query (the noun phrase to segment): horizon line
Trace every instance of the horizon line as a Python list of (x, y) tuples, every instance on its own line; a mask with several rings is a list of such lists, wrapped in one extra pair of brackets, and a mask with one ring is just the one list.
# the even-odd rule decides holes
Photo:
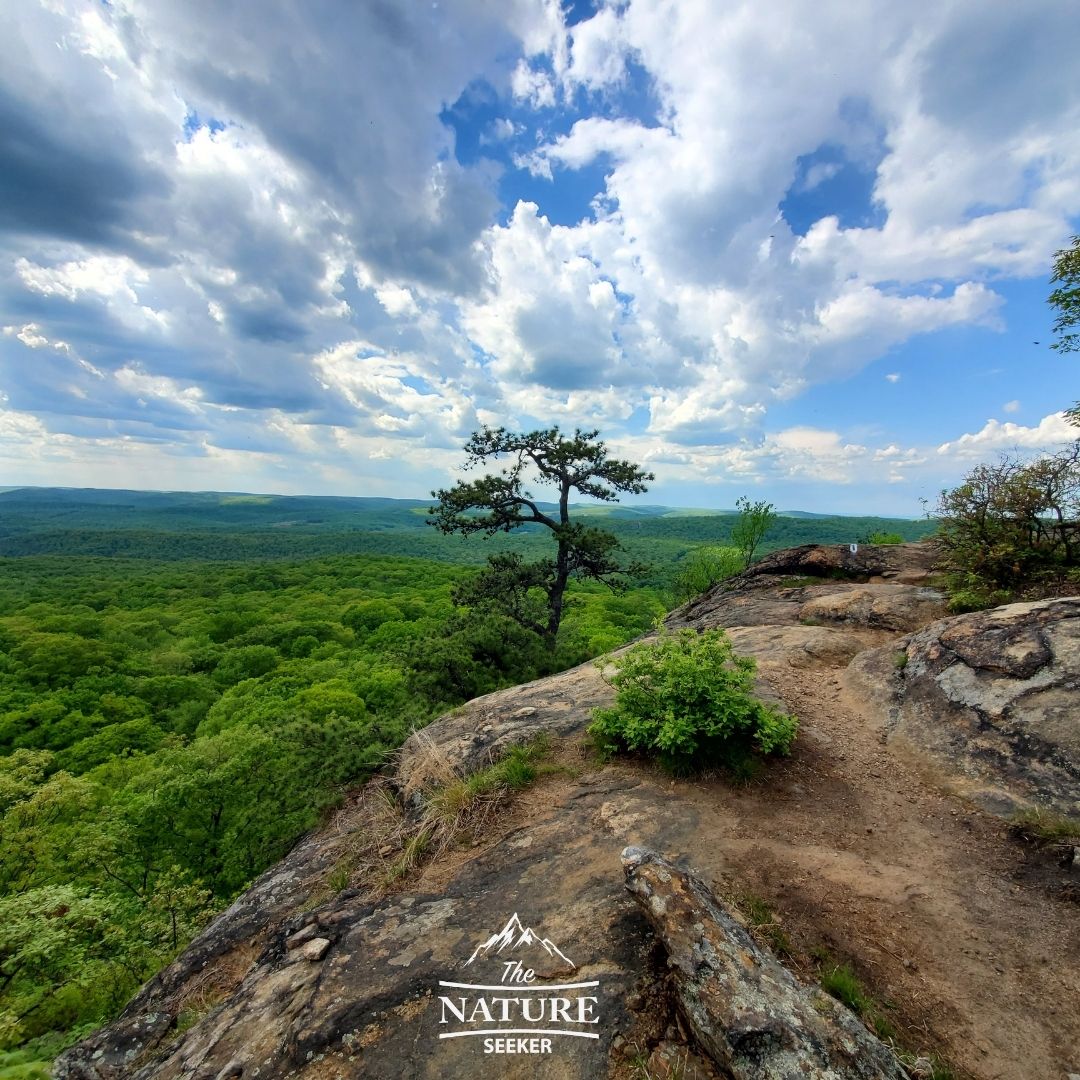
[[(435, 506), (437, 500), (430, 497), (371, 495), (315, 494), (310, 493), (294, 494), (270, 491), (246, 491), (229, 489), (138, 488), (124, 487), (26, 484), (0, 484), (0, 495), (18, 491), (114, 492), (135, 494), (249, 496), (262, 498), (293, 499), (380, 500), (392, 502), (412, 502)], [(593, 502), (572, 502), (571, 507), (621, 507), (648, 506), (687, 512), (686, 516), (738, 515), (739, 511), (733, 507), (715, 507), (689, 506), (659, 502), (630, 502), (597, 500)], [(773, 511), (780, 516), (808, 515), (827, 517), (878, 518), (886, 520), (909, 521), (935, 520), (928, 515), (911, 516), (895, 513), (859, 513), (792, 508)], [(540, 499), (538, 503), (543, 504), (548, 500)]]

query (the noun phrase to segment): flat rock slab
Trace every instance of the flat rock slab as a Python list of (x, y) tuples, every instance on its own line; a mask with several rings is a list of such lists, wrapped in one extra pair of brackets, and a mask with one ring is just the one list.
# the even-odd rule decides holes
[[(133, 1043), (129, 1027), (113, 1025), (61, 1057), (56, 1074), (63, 1080), (181, 1080), (396, 1077), (439, 1079), (449, 1076), (550, 1078), (554, 1080), (609, 1077), (630, 1041), (648, 1030), (654, 1043), (668, 1020), (647, 1005), (661, 979), (652, 932), (622, 885), (619, 838), (591, 824), (599, 808), (636, 780), (595, 774), (584, 779), (563, 806), (551, 808), (460, 867), (437, 893), (416, 892), (371, 903), (346, 893), (320, 907), (278, 921), (241, 984), (186, 1032)], [(519, 961), (534, 976), (526, 982), (507, 981), (506, 963)], [(513, 1042), (513, 1051), (485, 1047), (484, 1030)], [(494, 940), (509, 924), (516, 928), (508, 945)], [(165, 1004), (167, 1027), (178, 1005), (175, 999)], [(530, 1015), (523, 1021), (521, 998), (529, 998)], [(523, 944), (519, 939), (526, 926), (534, 932)], [(532, 1040), (548, 1038), (547, 1050)]]
[(799, 617), (802, 622), (816, 621), (898, 632), (913, 631), (947, 614), (945, 596), (938, 590), (910, 585), (887, 582), (875, 585), (851, 587), (845, 590), (819, 591), (800, 606)]
[(398, 786), (407, 796), (457, 775), (473, 772), (491, 763), (516, 744), (526, 742), (541, 732), (560, 737), (577, 734), (589, 727), (594, 707), (611, 704), (615, 694), (595, 662), (590, 661), (566, 672), (480, 697), (445, 715), (410, 737), (400, 750), (395, 774)]
[(1080, 597), (1015, 604), (938, 621), (888, 647), (866, 651), (855, 658), (845, 674), (846, 688), (872, 711), (890, 742), (904, 744), (910, 754), (927, 755), (938, 765), (965, 782), (969, 794), (988, 810), (1006, 815), (1031, 803), (1067, 814), (1080, 813)]
[(776, 666), (799, 668), (844, 666), (858, 653), (879, 642), (881, 635), (829, 627), (796, 625), (792, 626), (760, 626), (731, 628), (728, 633), (737, 654), (753, 657), (758, 662), (763, 675), (767, 676), (769, 669)]

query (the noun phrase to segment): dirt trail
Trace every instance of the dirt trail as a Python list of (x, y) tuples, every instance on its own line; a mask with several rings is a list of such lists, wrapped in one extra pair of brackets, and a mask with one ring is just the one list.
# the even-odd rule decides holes
[[(1029, 873), (1027, 853), (1008, 835), (1008, 826), (943, 791), (893, 756), (864, 717), (840, 701), (839, 669), (774, 672), (772, 681), (802, 724), (797, 751), (759, 784), (739, 790), (719, 781), (669, 784), (667, 808), (657, 830), (669, 847), (685, 844), (679, 854), (729, 896), (753, 895), (767, 900), (780, 915), (785, 931), (805, 949), (823, 945), (839, 960), (849, 960), (911, 1049), (936, 1050), (974, 1077), (1007, 1080), (1063, 1079), (1080, 1066), (1080, 908), (1055, 889), (1056, 872)], [(610, 806), (607, 824), (618, 832), (629, 809)], [(682, 835), (670, 823), (681, 816), (695, 821), (692, 834)]]

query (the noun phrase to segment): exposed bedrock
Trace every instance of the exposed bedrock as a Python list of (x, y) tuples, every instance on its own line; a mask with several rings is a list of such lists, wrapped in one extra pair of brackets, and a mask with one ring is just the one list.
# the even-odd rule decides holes
[(1080, 810), (1080, 598), (1062, 598), (1006, 605), (992, 610), (941, 619), (883, 648), (872, 649), (857, 656), (845, 673), (846, 687), (881, 725), (888, 743), (953, 775), (964, 791), (987, 809), (1005, 814), (1029, 803), (1070, 815)]

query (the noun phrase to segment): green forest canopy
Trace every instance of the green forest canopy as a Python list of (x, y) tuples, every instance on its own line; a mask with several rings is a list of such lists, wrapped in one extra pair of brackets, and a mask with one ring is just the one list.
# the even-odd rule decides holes
[[(0, 1077), (37, 1075), (38, 1063), (113, 1014), (222, 907), (400, 744), (413, 727), (471, 697), (585, 660), (640, 635), (671, 605), (670, 582), (689, 552), (726, 542), (735, 519), (726, 515), (681, 516), (660, 508), (616, 508), (603, 519), (631, 553), (654, 567), (643, 587), (616, 596), (599, 585), (577, 586), (552, 658), (528, 634), (495, 616), (469, 617), (454, 609), (450, 591), (500, 544), (442, 536), (424, 526), (425, 502), (21, 489), (0, 494)], [(764, 549), (806, 542), (848, 542), (882, 526), (911, 538), (929, 532), (929, 524), (875, 519), (782, 517)], [(504, 538), (501, 546), (526, 552), (543, 537)]]

